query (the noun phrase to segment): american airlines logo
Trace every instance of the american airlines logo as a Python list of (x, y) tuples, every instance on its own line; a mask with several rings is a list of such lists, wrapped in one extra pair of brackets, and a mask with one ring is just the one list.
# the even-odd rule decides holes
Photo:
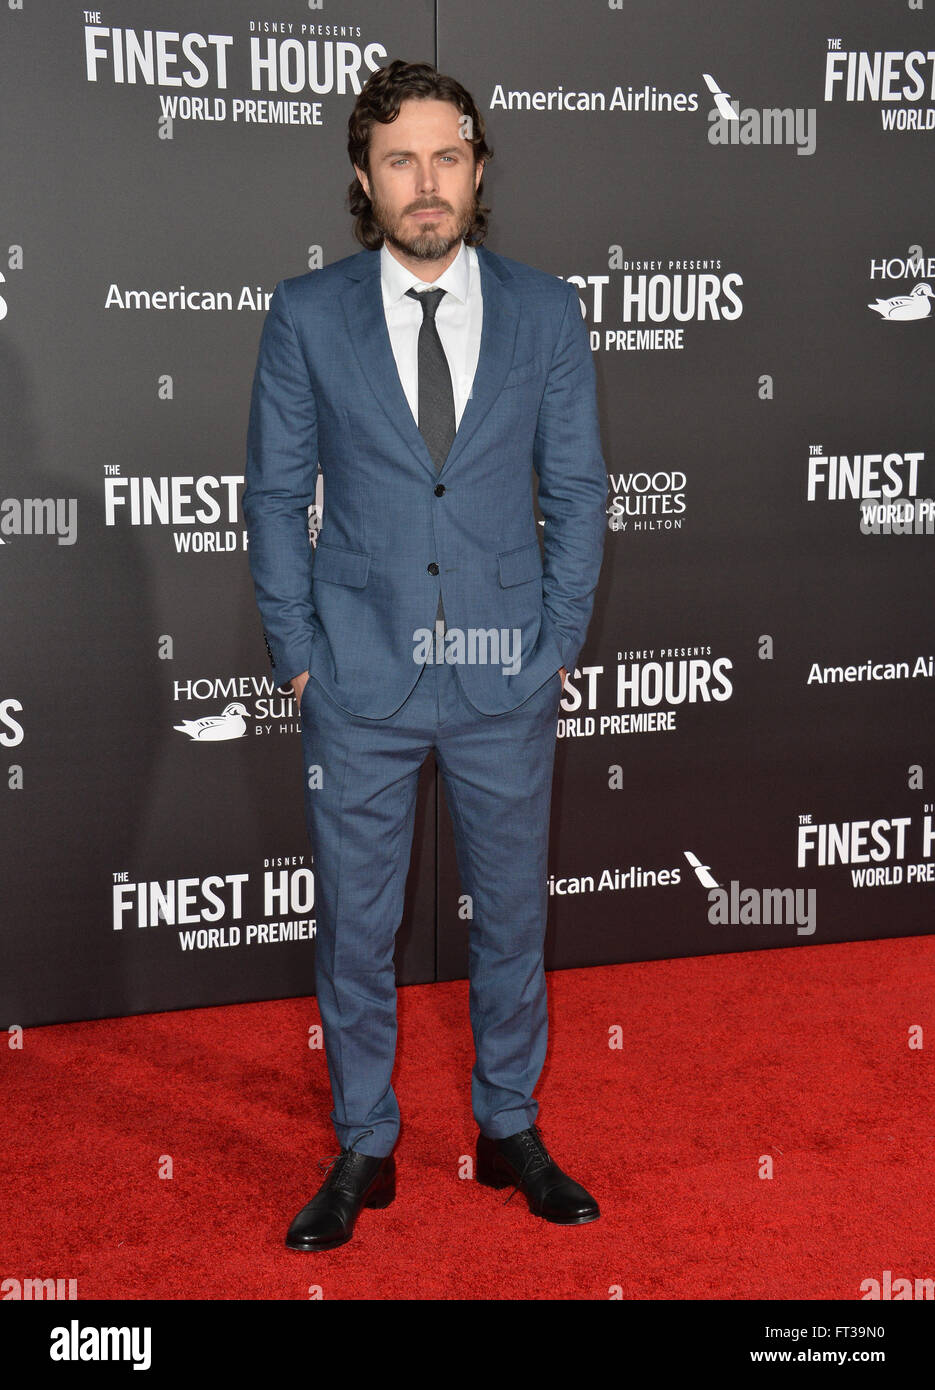
[(713, 97), (715, 105), (719, 113), (724, 120), (739, 120), (739, 116), (731, 104), (731, 100), (728, 94), (722, 91), (713, 76), (705, 73), (703, 79)]

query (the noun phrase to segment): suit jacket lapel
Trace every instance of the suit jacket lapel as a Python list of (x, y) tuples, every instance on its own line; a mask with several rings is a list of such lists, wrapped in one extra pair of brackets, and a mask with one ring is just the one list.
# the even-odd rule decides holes
[(423, 438), (414, 419), (397, 370), (382, 303), (379, 251), (364, 251), (351, 259), (346, 270), (352, 280), (342, 298), (348, 334), (375, 400), (407, 446), (432, 477), (445, 475), (458, 461), (469, 440), (490, 409), (512, 364), (518, 315), (509, 271), (494, 254), (482, 246), (477, 248), (483, 303), (481, 344), (472, 389), (447, 458), (438, 474)]

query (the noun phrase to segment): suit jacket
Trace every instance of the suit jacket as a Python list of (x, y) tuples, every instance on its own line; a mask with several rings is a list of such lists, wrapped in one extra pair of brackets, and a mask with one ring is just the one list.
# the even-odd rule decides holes
[[(504, 713), (524, 700), (563, 665), (573, 673), (591, 614), (606, 532), (606, 471), (600, 445), (593, 360), (576, 290), (559, 278), (478, 247), (484, 315), (474, 383), (449, 454), (438, 473), (400, 383), (383, 311), (379, 251), (361, 251), (324, 268), (278, 282), (263, 327), (251, 397), (243, 507), (250, 565), (276, 683), (283, 684), (307, 669), (337, 703), (355, 715), (386, 718), (403, 704), (419, 675), (418, 632), (433, 629), (440, 589), (448, 629), (461, 629), (468, 659), (457, 667), (467, 697), (482, 714)], [(316, 547), (309, 544), (307, 514), (315, 496), (318, 464), (323, 475), (323, 521)], [(533, 507), (532, 469), (538, 474), (538, 505), (545, 518), (542, 555)], [(513, 661), (503, 658), (514, 639)]]

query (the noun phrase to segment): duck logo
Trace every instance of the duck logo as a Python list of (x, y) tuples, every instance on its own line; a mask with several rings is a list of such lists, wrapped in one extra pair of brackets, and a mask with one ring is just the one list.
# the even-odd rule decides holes
[(887, 321), (907, 321), (928, 318), (932, 311), (933, 290), (928, 283), (920, 283), (907, 295), (896, 296), (886, 299), (879, 299), (867, 305)]
[(175, 730), (188, 735), (192, 741), (225, 741), (245, 737), (247, 730), (246, 719), (250, 717), (245, 705), (240, 702), (232, 702), (227, 705), (220, 715), (203, 717), (197, 720), (185, 720), (180, 724), (173, 726)]

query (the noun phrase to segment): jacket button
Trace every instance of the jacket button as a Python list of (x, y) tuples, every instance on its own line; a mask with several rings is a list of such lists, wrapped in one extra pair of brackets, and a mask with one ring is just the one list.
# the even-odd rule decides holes
[(427, 567), (428, 573), (434, 575), (438, 575), (439, 571), (439, 565), (435, 562), (431, 562)]
[(445, 485), (439, 483), (434, 487), (434, 492), (437, 497), (441, 497), (446, 491)]

